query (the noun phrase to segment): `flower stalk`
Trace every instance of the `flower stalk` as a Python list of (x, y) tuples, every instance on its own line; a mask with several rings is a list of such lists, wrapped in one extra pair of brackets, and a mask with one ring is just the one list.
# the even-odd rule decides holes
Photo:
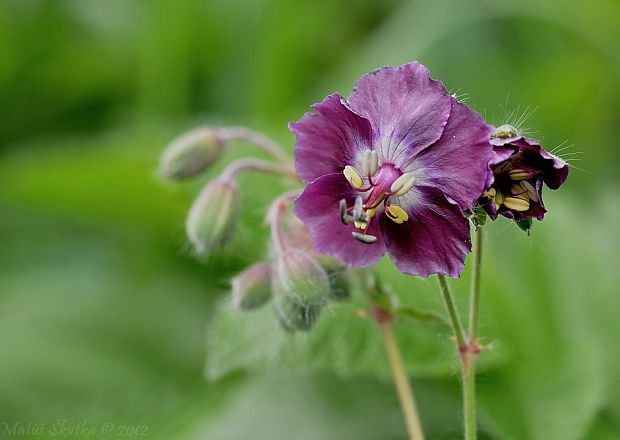
[(453, 296), (444, 275), (438, 275), (438, 280), (443, 300), (449, 316), (461, 364), (462, 381), (464, 412), (464, 428), (466, 440), (475, 440), (477, 431), (476, 418), (475, 395), (475, 355), (473, 351), (473, 347), (468, 336), (466, 340), (464, 331), (460, 321)]
[(246, 159), (237, 160), (228, 165), (223, 171), (221, 175), (226, 178), (230, 179), (234, 179), (240, 172), (249, 170), (282, 175), (293, 179), (297, 182), (298, 178), (292, 166), (285, 164), (281, 164), (253, 159)]
[(254, 131), (244, 127), (223, 127), (218, 129), (218, 135), (223, 139), (227, 141), (239, 140), (244, 141), (257, 147), (265, 152), (281, 163), (290, 163), (290, 156), (274, 141), (262, 133)]
[(461, 359), (463, 358), (463, 355), (467, 348), (467, 343), (464, 335), (464, 331), (459, 317), (454, 299), (445, 276), (441, 274), (437, 276), (441, 294), (448, 314), (450, 323), (454, 334), (455, 340)]
[(465, 438), (469, 440), (475, 440), (477, 436), (476, 382), (475, 375), (477, 356), (480, 350), (480, 346), (478, 342), (479, 320), (480, 288), (480, 279), (482, 263), (482, 257), (483, 235), (482, 227), (477, 227), (475, 231), (472, 274), (470, 290), (469, 317), (469, 330), (467, 348), (465, 358), (461, 357), (463, 361), (462, 376), (463, 390)]
[(394, 383), (399, 399), (409, 436), (409, 440), (423, 440), (424, 436), (421, 425), (413, 392), (408, 379), (401, 353), (394, 334), (392, 322), (388, 320), (383, 322), (378, 322), (378, 325), (391, 369)]
[(475, 344), (478, 338), (479, 324), (480, 283), (482, 260), (483, 233), (481, 225), (475, 229), (474, 236), (473, 262), (470, 292), (469, 315), (469, 344)]
[(440, 290), (449, 315), (461, 363), (464, 418), (464, 431), (466, 440), (475, 440), (477, 436), (476, 386), (475, 375), (477, 357), (480, 350), (480, 345), (478, 341), (480, 292), (480, 280), (482, 257), (483, 234), (482, 227), (476, 227), (475, 232), (475, 239), (474, 243), (472, 276), (470, 288), (469, 317), (469, 324), (467, 336), (465, 336), (450, 289), (444, 276), (438, 275)]
[(477, 438), (476, 401), (475, 378), (475, 374), (476, 354), (469, 349), (462, 358), (462, 381), (463, 393), (464, 415), (464, 438), (467, 440), (474, 440)]
[(377, 276), (371, 272), (363, 279), (370, 305), (370, 315), (377, 325), (380, 332), (400, 404), (408, 434), (409, 440), (424, 440), (424, 435), (414, 395), (408, 377), (402, 355), (393, 331), (394, 311), (390, 298)]

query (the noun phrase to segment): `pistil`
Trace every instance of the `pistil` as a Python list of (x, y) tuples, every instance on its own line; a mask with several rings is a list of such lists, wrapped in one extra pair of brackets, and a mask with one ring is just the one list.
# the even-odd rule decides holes
[(391, 164), (384, 164), (380, 167), (378, 163), (378, 156), (375, 150), (367, 150), (362, 153), (361, 171), (348, 164), (343, 170), (343, 174), (353, 189), (360, 193), (368, 193), (365, 202), (361, 195), (357, 196), (353, 207), (348, 207), (345, 199), (341, 200), (339, 205), (341, 221), (345, 224), (353, 223), (359, 231), (352, 231), (353, 237), (360, 241), (367, 244), (376, 242), (377, 238), (366, 233), (377, 211), (383, 204), (383, 210), (387, 217), (399, 225), (409, 220), (409, 216), (403, 208), (395, 204), (388, 203), (391, 196), (399, 197), (407, 193), (415, 186), (415, 179), (411, 173), (403, 173)]

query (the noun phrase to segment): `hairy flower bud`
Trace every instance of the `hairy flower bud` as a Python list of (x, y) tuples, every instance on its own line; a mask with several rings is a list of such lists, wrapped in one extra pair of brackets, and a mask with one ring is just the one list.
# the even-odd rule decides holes
[(326, 300), (329, 293), (329, 281), (326, 272), (316, 260), (308, 253), (295, 249), (286, 249), (278, 255), (274, 263), (272, 283), (275, 295), (285, 296), (301, 306), (321, 306)]
[(247, 268), (232, 280), (232, 299), (234, 307), (241, 310), (249, 310), (257, 308), (266, 303), (271, 298), (271, 265), (266, 262), (258, 262)]
[(298, 218), (291, 214), (289, 214), (286, 219), (286, 229), (283, 234), (285, 243), (287, 247), (296, 249), (312, 254), (314, 249), (311, 236), (305, 225)]
[(330, 287), (329, 294), (329, 299), (336, 300), (346, 300), (350, 298), (351, 294), (351, 287), (347, 269), (335, 259), (321, 255), (317, 255), (317, 261), (321, 264), (327, 275)]
[(224, 148), (225, 142), (218, 137), (216, 129), (209, 127), (202, 127), (184, 134), (172, 141), (163, 153), (160, 162), (160, 174), (165, 178), (175, 180), (179, 180), (192, 177), (204, 171), (219, 159)]
[(186, 224), (186, 232), (195, 250), (200, 254), (207, 254), (224, 243), (230, 238), (237, 220), (239, 205), (239, 194), (237, 185), (233, 179), (217, 178), (209, 183), (202, 191), (192, 206)]
[(321, 310), (321, 306), (301, 305), (285, 295), (278, 295), (274, 297), (273, 303), (275, 315), (278, 321), (284, 330), (291, 331), (308, 331), (313, 327), (317, 320)]

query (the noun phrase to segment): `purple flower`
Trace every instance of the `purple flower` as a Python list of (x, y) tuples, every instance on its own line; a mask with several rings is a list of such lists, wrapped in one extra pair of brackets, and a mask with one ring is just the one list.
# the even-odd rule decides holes
[(291, 131), (296, 135), (295, 162), (297, 172), (307, 186), (296, 202), (295, 213), (308, 227), (317, 251), (335, 257), (349, 266), (368, 267), (378, 262), (386, 251), (399, 269), (406, 274), (426, 276), (435, 273), (458, 277), (463, 268), (465, 255), (471, 250), (469, 225), (462, 211), (471, 207), (484, 189), (492, 146), (488, 142), (492, 128), (484, 123), (480, 116), (448, 94), (442, 83), (431, 79), (427, 68), (415, 61), (398, 67), (384, 67), (361, 77), (348, 101), (338, 94), (329, 95), (320, 103), (313, 106), (317, 113), (307, 113), (299, 121), (290, 124)]
[(494, 221), (499, 214), (516, 221), (525, 220), (534, 217), (542, 221), (546, 212), (542, 198), (542, 188), (544, 183), (550, 188), (554, 190), (560, 187), (568, 177), (569, 167), (567, 162), (549, 153), (536, 141), (519, 135), (515, 129), (509, 125), (504, 125), (495, 129), (491, 137), (491, 143), (494, 147), (493, 157), (490, 163), (491, 171), (487, 180), (487, 188), (480, 200), (481, 204)]

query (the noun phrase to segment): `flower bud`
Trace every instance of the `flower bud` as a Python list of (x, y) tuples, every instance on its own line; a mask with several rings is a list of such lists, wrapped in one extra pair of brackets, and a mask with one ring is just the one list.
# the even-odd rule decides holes
[(232, 234), (237, 219), (239, 207), (239, 194), (237, 185), (233, 179), (217, 178), (209, 183), (202, 191), (192, 206), (186, 224), (186, 232), (195, 250), (201, 255), (209, 253), (227, 241)]
[(316, 260), (309, 254), (296, 249), (286, 249), (279, 254), (275, 260), (272, 281), (275, 296), (285, 296), (297, 304), (304, 307), (315, 306), (321, 306), (326, 300), (329, 293), (329, 281), (326, 272)]
[(311, 235), (307, 228), (303, 222), (290, 213), (287, 217), (286, 225), (286, 229), (284, 233), (284, 239), (286, 246), (306, 252), (310, 254), (313, 252), (314, 248)]
[(330, 287), (329, 293), (328, 295), (329, 299), (340, 301), (349, 299), (351, 295), (351, 289), (350, 282), (347, 270), (344, 266), (334, 259), (323, 255), (317, 255), (317, 261), (321, 264), (327, 275)]
[(241, 310), (249, 310), (257, 308), (266, 303), (271, 298), (271, 265), (266, 262), (258, 262), (249, 267), (232, 279), (232, 299), (234, 307)]
[(162, 154), (160, 162), (160, 174), (165, 178), (173, 180), (180, 180), (194, 176), (204, 171), (217, 161), (221, 155), (225, 144), (217, 135), (216, 129), (209, 127), (202, 127), (191, 131), (173, 140)]
[(294, 301), (289, 297), (285, 295), (278, 295), (274, 297), (273, 303), (275, 316), (284, 330), (289, 331), (308, 331), (313, 327), (317, 320), (321, 310), (320, 306), (301, 305)]

